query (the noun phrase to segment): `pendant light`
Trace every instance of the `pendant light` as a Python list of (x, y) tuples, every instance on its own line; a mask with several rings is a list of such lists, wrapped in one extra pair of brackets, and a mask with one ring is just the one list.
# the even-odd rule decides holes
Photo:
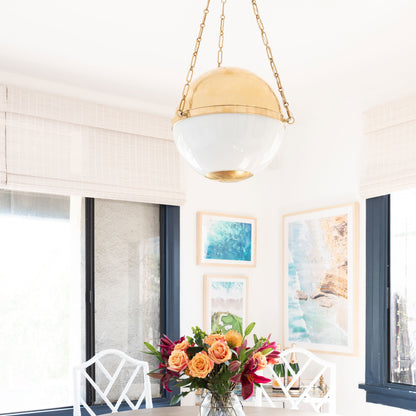
[(286, 115), (284, 116), (278, 99), (270, 86), (256, 74), (244, 69), (232, 67), (222, 67), (225, 15), (224, 11), (226, 0), (221, 0), (222, 5), (217, 60), (217, 68), (204, 74), (192, 82), (194, 70), (209, 8), (210, 0), (208, 0), (203, 16), (179, 106), (173, 119), (173, 134), (176, 145), (181, 155), (195, 170), (209, 179), (225, 182), (236, 182), (249, 178), (269, 164), (277, 153), (285, 124), (292, 124), (294, 120), (289, 108), (273, 58), (266, 33), (258, 11), (256, 0), (250, 0), (273, 73)]

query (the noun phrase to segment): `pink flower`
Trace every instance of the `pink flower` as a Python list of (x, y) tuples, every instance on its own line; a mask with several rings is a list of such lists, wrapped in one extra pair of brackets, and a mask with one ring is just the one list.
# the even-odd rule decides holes
[(229, 371), (232, 372), (237, 372), (239, 369), (241, 364), (240, 361), (236, 360), (235, 360), (231, 362), (230, 361), (229, 367)]
[(245, 339), (242, 344), (241, 346), (235, 348), (235, 353), (236, 351), (237, 357), (239, 355), (241, 351), (247, 349), (247, 340)]
[(244, 400), (248, 399), (252, 396), (254, 389), (254, 383), (266, 383), (270, 382), (270, 379), (257, 375), (256, 372), (258, 369), (258, 362), (255, 358), (251, 357), (249, 361), (245, 364), (243, 372), (234, 376), (230, 378), (231, 381), (237, 383), (241, 383), (242, 387), (242, 396)]
[(159, 374), (151, 374), (152, 377), (160, 379), (162, 386), (169, 392), (173, 391), (168, 387), (169, 381), (173, 378), (179, 378), (180, 374), (179, 373), (168, 368), (168, 364), (169, 358), (176, 345), (182, 343), (185, 338), (184, 336), (175, 342), (171, 341), (165, 334), (161, 339), (159, 344), (161, 356), (164, 363), (159, 363)]
[(184, 336), (175, 342), (172, 341), (165, 335), (164, 334), (160, 341), (160, 344), (159, 344), (161, 356), (164, 361), (167, 362), (171, 354), (174, 349), (175, 345), (179, 344), (183, 342), (185, 338)]
[(272, 364), (272, 365), (277, 363), (277, 358), (279, 357), (280, 353), (281, 352), (277, 351), (277, 346), (275, 342), (270, 342), (270, 334), (262, 346), (256, 351), (261, 352), (267, 349), (271, 349), (273, 350), (266, 354), (267, 362), (267, 364)]
[(158, 379), (161, 381), (163, 388), (165, 388), (167, 392), (172, 392), (168, 385), (170, 380), (173, 378), (179, 378), (180, 374), (176, 372), (172, 371), (168, 369), (166, 364), (160, 363), (158, 369), (159, 367), (160, 372), (158, 373), (153, 373), (148, 375), (153, 378)]
[(271, 336), (271, 333), (267, 338), (266, 340), (262, 345), (257, 351), (261, 352), (262, 351), (266, 349), (272, 348), (275, 352), (277, 347), (277, 346), (275, 342), (271, 342), (269, 341)]
[(272, 365), (277, 363), (278, 362), (278, 358), (280, 354), (280, 352), (278, 351), (273, 351), (268, 354), (267, 353), (266, 359), (267, 357), (267, 363)]

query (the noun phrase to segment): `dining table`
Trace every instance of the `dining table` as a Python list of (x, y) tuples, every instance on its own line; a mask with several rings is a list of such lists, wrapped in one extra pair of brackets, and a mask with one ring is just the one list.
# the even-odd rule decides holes
[[(200, 406), (171, 406), (169, 407), (156, 407), (149, 409), (141, 409), (137, 410), (120, 412), (120, 416), (199, 416)], [(310, 410), (311, 411), (296, 410), (284, 408), (261, 407), (251, 406), (244, 406), (244, 412), (246, 416), (316, 416), (320, 414)], [(108, 416), (112, 413), (107, 414), (101, 416)]]

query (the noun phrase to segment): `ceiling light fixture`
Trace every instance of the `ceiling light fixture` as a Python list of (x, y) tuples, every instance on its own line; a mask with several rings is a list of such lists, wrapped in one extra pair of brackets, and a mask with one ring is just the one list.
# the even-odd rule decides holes
[(196, 171), (210, 179), (226, 182), (235, 182), (246, 179), (269, 164), (277, 153), (280, 143), (284, 124), (293, 124), (294, 118), (290, 111), (274, 61), (272, 53), (255, 0), (251, 0), (253, 9), (269, 61), (287, 117), (283, 115), (279, 101), (272, 89), (264, 80), (248, 70), (232, 67), (222, 67), (224, 38), (225, 8), (226, 0), (221, 0), (222, 5), (217, 60), (217, 68), (204, 74), (192, 82), (196, 62), (210, 4), (208, 0), (203, 16), (179, 106), (173, 119), (173, 135), (179, 152)]

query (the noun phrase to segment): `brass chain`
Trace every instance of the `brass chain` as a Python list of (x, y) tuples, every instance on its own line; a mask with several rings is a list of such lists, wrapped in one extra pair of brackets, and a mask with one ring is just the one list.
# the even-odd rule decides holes
[(269, 60), (272, 71), (275, 78), (280, 95), (287, 114), (287, 118), (283, 120), (289, 124), (293, 124), (295, 120), (289, 108), (289, 103), (287, 102), (281, 82), (273, 57), (272, 53), (264, 27), (263, 23), (259, 14), (257, 5), (256, 0), (252, 0), (252, 4), (254, 13), (257, 21), (258, 26), (260, 30), (263, 43), (265, 45), (267, 56)]
[(217, 58), (218, 68), (221, 67), (222, 62), (223, 58), (223, 52), (224, 36), (224, 32), (225, 14), (224, 12), (226, 0), (221, 0), (222, 4), (222, 10), (220, 20), (220, 31), (218, 45), (218, 51)]
[(205, 27), (205, 23), (207, 15), (209, 11), (210, 0), (207, 0), (207, 5), (203, 12), (203, 16), (198, 35), (196, 41), (193, 54), (191, 60), (190, 67), (188, 71), (185, 84), (182, 91), (182, 97), (178, 109), (179, 116), (184, 116), (184, 111), (185, 102), (193, 76), (194, 69), (196, 62), (199, 49), (202, 38), (203, 31)]

